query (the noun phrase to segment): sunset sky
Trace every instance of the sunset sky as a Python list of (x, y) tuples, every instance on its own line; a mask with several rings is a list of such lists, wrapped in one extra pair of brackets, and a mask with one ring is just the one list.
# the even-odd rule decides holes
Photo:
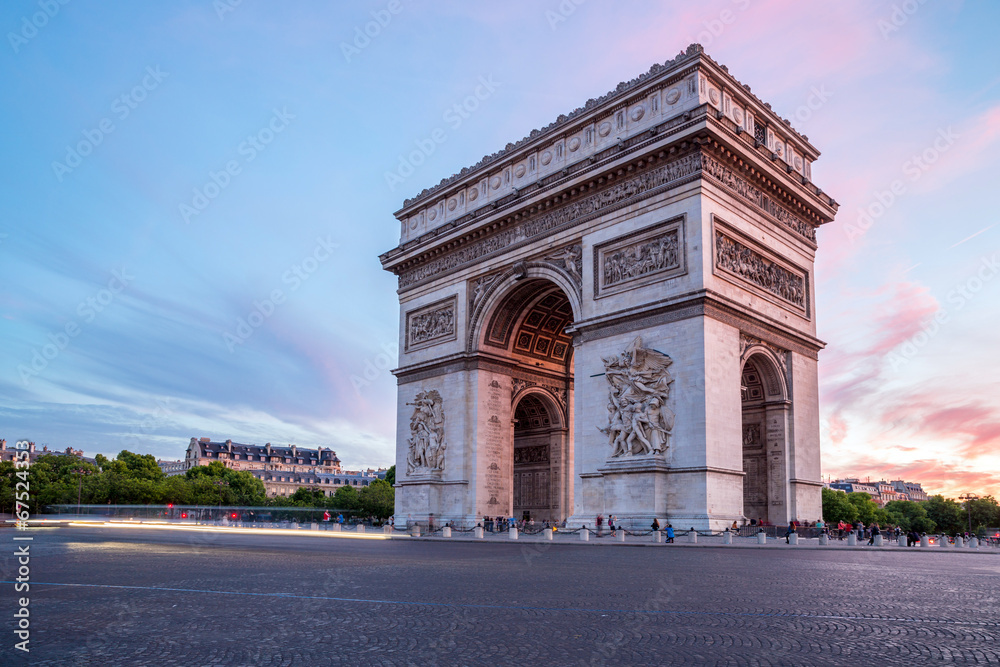
[[(834, 4), (751, 0), (656, 3), (587, 1), (274, 3), (261, 0), (69, 3), (16, 0), (0, 4), (0, 97), (0, 437), (112, 455), (123, 449), (180, 459), (190, 437), (334, 447), (348, 468), (389, 465), (394, 461), (395, 363), (398, 312), (395, 277), (381, 270), (377, 255), (397, 245), (399, 227), (392, 214), (404, 200), (698, 42), (824, 153), (813, 167), (813, 180), (842, 205), (836, 220), (821, 230), (815, 276), (819, 338), (824, 475), (919, 480), (933, 493), (1000, 493), (1000, 221), (996, 201), (1000, 146), (1000, 6), (992, 2), (843, 0)], [(447, 138), (402, 184), (386, 184), (401, 156), (440, 127)], [(466, 119), (446, 115), (484, 79), (493, 90)], [(240, 326), (259, 307), (258, 327)]]

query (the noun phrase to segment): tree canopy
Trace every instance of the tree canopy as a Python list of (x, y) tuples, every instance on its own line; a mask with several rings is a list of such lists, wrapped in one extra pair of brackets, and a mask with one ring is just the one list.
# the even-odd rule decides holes
[[(89, 504), (150, 504), (300, 507), (325, 508), (357, 512), (384, 520), (393, 513), (394, 491), (391, 484), (378, 479), (359, 491), (354, 486), (342, 486), (330, 497), (319, 487), (304, 487), (287, 497), (268, 498), (264, 484), (249, 472), (233, 470), (218, 461), (188, 469), (184, 475), (166, 476), (159, 467), (154, 457), (123, 450), (113, 460), (98, 454), (93, 464), (71, 455), (45, 454), (34, 460), (28, 470), (31, 503), (35, 512), (52, 505)], [(12, 462), (1, 462), (0, 467), (0, 511), (10, 511), (14, 499), (15, 467)]]

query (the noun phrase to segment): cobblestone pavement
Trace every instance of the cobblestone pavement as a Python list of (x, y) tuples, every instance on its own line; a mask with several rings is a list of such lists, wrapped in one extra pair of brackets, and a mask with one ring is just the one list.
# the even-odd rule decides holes
[[(31, 530), (31, 654), (26, 661), (13, 650), (14, 585), (3, 583), (0, 605), (5, 627), (0, 664), (65, 665), (504, 665), (509, 664), (596, 665), (610, 664), (845, 665), (1000, 664), (1000, 559), (991, 554), (883, 551), (671, 548), (575, 548), (568, 545), (336, 539), (102, 528), (52, 528)], [(4, 583), (15, 577), (13, 548), (4, 548), (0, 571)], [(10, 547), (12, 531), (0, 531)]]

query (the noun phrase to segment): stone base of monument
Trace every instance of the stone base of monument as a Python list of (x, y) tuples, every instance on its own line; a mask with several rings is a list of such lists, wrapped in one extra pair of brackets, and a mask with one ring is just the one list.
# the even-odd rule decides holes
[(310, 525), (310, 529), (313, 530), (319, 530), (319, 524), (315, 523), (311, 523)]
[(452, 536), (452, 532), (450, 527), (446, 526), (441, 529), (442, 532), (441, 535), (444, 538), (449, 538)]
[(341, 524), (337, 523), (335, 523), (330, 526), (330, 529), (334, 532), (341, 532)]
[(553, 532), (551, 528), (547, 528), (542, 531), (542, 536), (544, 540), (553, 541)]
[(897, 539), (897, 545), (902, 547), (906, 547), (907, 545), (907, 539), (906, 535), (900, 535)]
[(826, 534), (821, 534), (819, 537), (819, 546), (827, 546), (829, 543), (829, 536)]
[(692, 530), (688, 532), (688, 543), (698, 543), (698, 535), (696, 530)]
[(757, 543), (761, 545), (765, 545), (766, 543), (766, 533), (763, 531), (759, 531), (756, 536), (757, 540)]
[(733, 535), (731, 531), (725, 531), (723, 534), (723, 544), (730, 545), (733, 543)]
[(789, 544), (793, 546), (797, 545), (798, 541), (798, 535), (795, 533), (791, 533), (788, 537), (788, 544)]
[(393, 529), (392, 525), (388, 524), (384, 524), (386, 525), (383, 525), (383, 534), (387, 535), (391, 535), (393, 530)]
[(929, 547), (929, 536), (925, 535), (920, 536), (920, 547)]
[(624, 529), (618, 529), (615, 533), (615, 540), (618, 542), (625, 542), (625, 538), (626, 534)]
[(942, 535), (938, 537), (939, 542), (939, 546), (943, 548), (947, 548), (951, 546), (950, 545), (947, 535)]
[(474, 530), (474, 537), (478, 539), (484, 539), (484, 528), (481, 526), (476, 526)]
[(970, 538), (969, 543), (969, 548), (978, 548), (979, 546), (979, 542), (978, 538), (974, 536)]
[(582, 528), (579, 534), (580, 534), (580, 539), (585, 542), (589, 541), (590, 535), (589, 531), (585, 528)]
[(410, 533), (412, 537), (420, 537), (421, 535), (421, 529), (419, 525), (415, 525), (411, 527)]
[(652, 535), (654, 543), (662, 543), (664, 538), (662, 531), (654, 531)]
[(359, 533), (365, 533), (365, 526), (362, 524), (358, 524), (356, 527), (356, 532)]
[(847, 537), (847, 546), (857, 546), (857, 533), (851, 530)]
[(964, 546), (964, 538), (961, 536), (956, 536), (955, 541), (955, 547), (960, 548)]
[[(661, 519), (667, 514), (666, 498), (676, 490), (670, 487), (669, 481), (672, 477), (663, 455), (651, 455), (635, 456), (625, 455), (606, 460), (598, 469), (581, 480), (584, 495), (592, 494), (606, 499), (601, 512), (608, 515), (628, 515), (634, 525), (649, 525), (655, 517)], [(577, 517), (570, 517), (570, 522), (575, 519), (581, 523), (594, 515), (585, 511)], [(697, 522), (683, 525), (703, 525)]]
[(517, 540), (518, 538), (518, 529), (515, 527), (511, 527), (508, 532), (508, 538), (511, 540)]
[(874, 541), (873, 539), (874, 546), (879, 547), (883, 546), (883, 536), (880, 534), (874, 536)]

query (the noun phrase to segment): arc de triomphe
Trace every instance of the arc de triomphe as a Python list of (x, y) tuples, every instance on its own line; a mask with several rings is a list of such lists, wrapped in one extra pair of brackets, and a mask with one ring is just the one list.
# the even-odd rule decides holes
[(821, 517), (817, 357), (824, 344), (815, 337), (814, 266), (817, 227), (832, 220), (838, 204), (810, 180), (817, 149), (697, 45), (513, 144), (408, 201), (396, 215), (401, 225), (400, 245), (379, 257), (384, 268), (398, 275), (401, 342), (398, 397), (396, 518), (473, 523), (491, 515), (592, 524), (598, 513), (645, 526), (654, 516), (683, 527), (720, 529), (737, 519), (814, 520)]

